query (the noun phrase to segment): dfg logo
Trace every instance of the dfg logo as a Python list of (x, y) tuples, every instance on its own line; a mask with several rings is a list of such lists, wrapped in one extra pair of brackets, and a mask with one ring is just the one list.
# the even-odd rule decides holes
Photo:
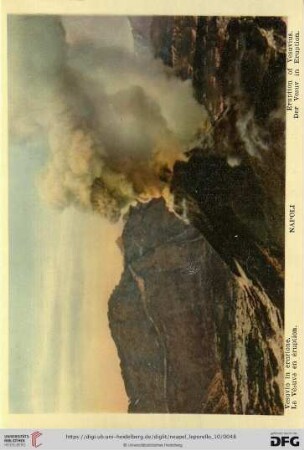
[(295, 435), (291, 437), (287, 435), (278, 436), (274, 435), (271, 436), (271, 441), (270, 445), (273, 447), (280, 447), (278, 446), (284, 447), (288, 445), (290, 445), (294, 447), (298, 447), (300, 443), (299, 442), (299, 437), (296, 435)]

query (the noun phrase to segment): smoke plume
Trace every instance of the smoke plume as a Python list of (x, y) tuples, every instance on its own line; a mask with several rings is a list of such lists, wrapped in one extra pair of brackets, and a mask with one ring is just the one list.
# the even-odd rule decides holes
[(184, 149), (197, 133), (205, 119), (205, 113), (193, 98), (191, 84), (177, 79), (170, 70), (152, 56), (134, 52), (132, 32), (128, 19), (121, 17), (94, 18), (56, 17), (29, 17), (11, 18), (9, 26), (10, 40), (13, 49), (9, 63), (10, 79), (10, 131), (13, 139), (33, 139), (39, 133), (46, 134), (50, 151), (48, 160), (38, 183), (42, 198), (55, 207), (63, 208), (71, 204), (84, 208), (93, 208), (112, 221), (117, 220), (124, 208), (134, 200), (144, 201), (161, 195), (166, 187), (166, 181), (175, 161), (182, 158)]

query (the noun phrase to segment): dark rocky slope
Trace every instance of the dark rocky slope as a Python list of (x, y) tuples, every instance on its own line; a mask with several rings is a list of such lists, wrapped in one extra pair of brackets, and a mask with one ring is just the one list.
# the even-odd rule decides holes
[(121, 281), (112, 295), (109, 305), (109, 320), (112, 334), (117, 347), (126, 388), (130, 401), (129, 412), (216, 413), (276, 414), (282, 413), (282, 350), (283, 342), (281, 313), (273, 304), (263, 289), (255, 285), (242, 273), (238, 276), (234, 275), (197, 229), (183, 222), (166, 208), (164, 201), (160, 199), (131, 209), (122, 237), (125, 266)]
[(278, 18), (249, 18), (180, 17), (176, 18), (154, 18), (151, 22), (151, 41), (156, 57), (160, 57), (183, 79), (192, 78), (195, 97), (207, 109), (210, 119), (209, 130), (195, 142), (188, 152), (188, 161), (177, 162), (169, 179), (176, 214), (168, 211), (163, 200), (155, 200), (132, 208), (127, 218), (121, 242), (125, 265), (122, 277), (110, 300), (109, 307), (110, 328), (118, 350), (131, 412), (266, 414), (283, 414), (283, 382), (284, 258), (285, 124), (285, 22)]

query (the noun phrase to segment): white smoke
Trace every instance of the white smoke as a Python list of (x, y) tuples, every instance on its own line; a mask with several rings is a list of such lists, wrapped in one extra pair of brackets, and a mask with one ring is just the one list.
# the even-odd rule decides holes
[(10, 119), (12, 136), (20, 138), (35, 138), (38, 129), (47, 134), (50, 150), (50, 158), (40, 180), (41, 196), (52, 205), (62, 208), (72, 203), (85, 208), (94, 207), (111, 219), (117, 219), (122, 208), (135, 199), (145, 199), (162, 194), (164, 187), (159, 175), (164, 168), (170, 170), (177, 158), (183, 158), (182, 149), (195, 135), (207, 116), (193, 98), (191, 84), (177, 79), (169, 69), (149, 55), (134, 54), (132, 35), (128, 19), (121, 17), (93, 18), (15, 17), (10, 19), (9, 40), (12, 46), (9, 66), (11, 83), (10, 94), (11, 104)]
[(268, 148), (267, 141), (265, 143), (263, 139), (264, 138), (262, 129), (258, 126), (254, 117), (254, 109), (250, 109), (245, 114), (245, 112), (240, 116), (236, 122), (236, 126), (244, 145), (247, 152), (250, 156), (255, 158), (262, 159), (263, 152), (267, 152)]

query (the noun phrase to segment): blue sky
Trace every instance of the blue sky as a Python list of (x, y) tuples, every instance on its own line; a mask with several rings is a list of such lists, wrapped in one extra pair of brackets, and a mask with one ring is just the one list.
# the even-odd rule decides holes
[(36, 175), (46, 162), (47, 152), (45, 142), (37, 136), (37, 142), (22, 142), (10, 146), (9, 159), (9, 253), (10, 262), (9, 283), (10, 303), (9, 314), (10, 336), (10, 396), (12, 409), (20, 412), (19, 405), (28, 405), (28, 387), (31, 374), (32, 360), (33, 356), (32, 351), (35, 338), (33, 334), (34, 320), (34, 292), (35, 250), (36, 246), (35, 237), (35, 220), (42, 213), (36, 185)]

